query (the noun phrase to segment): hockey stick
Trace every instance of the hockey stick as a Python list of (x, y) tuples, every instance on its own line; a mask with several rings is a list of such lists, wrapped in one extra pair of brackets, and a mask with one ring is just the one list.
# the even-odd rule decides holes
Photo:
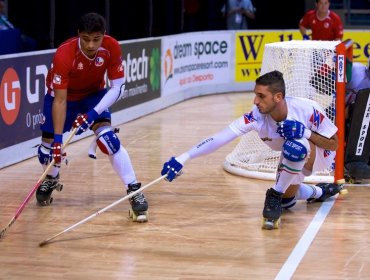
[(88, 221), (102, 213), (111, 208), (124, 201), (128, 199), (147, 188), (161, 180), (167, 176), (167, 174), (166, 174), (154, 180), (146, 185), (135, 191), (129, 194), (114, 202), (102, 209), (96, 212), (77, 223), (56, 234), (50, 238), (47, 239), (39, 243), (40, 248), (41, 247), (45, 245), (50, 241), (54, 239), (62, 234), (67, 232), (76, 227)]
[[(20, 215), (23, 210), (37, 189), (43, 181), (47, 175), (49, 171), (54, 164), (54, 159), (52, 159), (52, 160), (46, 168), (45, 170), (34, 186), (20, 206), (17, 210), (15, 215), (14, 216), (8, 224), (0, 233), (0, 239), (2, 239), (5, 235), (5, 233), (12, 225)], [(63, 150), (67, 146), (72, 139), (75, 134), (76, 134), (77, 130), (78, 129), (73, 129), (63, 146)]]

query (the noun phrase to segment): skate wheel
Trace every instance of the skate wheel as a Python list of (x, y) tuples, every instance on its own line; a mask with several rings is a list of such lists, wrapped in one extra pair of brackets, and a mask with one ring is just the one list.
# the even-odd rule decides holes
[(277, 229), (279, 228), (281, 218), (280, 220), (280, 218), (277, 220), (270, 220), (272, 219), (263, 218), (262, 225), (262, 229), (268, 230)]
[(147, 211), (139, 214), (138, 216), (131, 208), (129, 211), (129, 216), (132, 220), (134, 222), (140, 222), (138, 223), (147, 222), (148, 220), (148, 213)]
[(63, 185), (58, 185), (56, 188), (57, 191), (61, 192), (63, 189)]
[(346, 189), (342, 189), (339, 193), (342, 195), (344, 195), (348, 194), (348, 190)]
[(335, 182), (335, 183), (339, 185), (345, 184), (345, 179), (340, 179)]
[(47, 206), (51, 205), (52, 201), (53, 201), (53, 197), (49, 197), (51, 198), (49, 200), (41, 201), (39, 200), (37, 201), (38, 205), (43, 206)]

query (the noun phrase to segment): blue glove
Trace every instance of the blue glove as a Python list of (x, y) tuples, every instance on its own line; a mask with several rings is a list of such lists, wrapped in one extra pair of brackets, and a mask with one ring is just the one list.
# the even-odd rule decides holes
[(161, 170), (161, 175), (166, 175), (167, 173), (167, 177), (164, 179), (170, 182), (174, 180), (176, 177), (181, 175), (181, 171), (183, 167), (183, 165), (176, 160), (175, 157), (171, 157), (169, 161), (164, 163), (162, 171)]
[(310, 39), (309, 35), (305, 34), (303, 36), (303, 40), (310, 40)]
[(282, 137), (285, 139), (289, 139), (290, 140), (303, 138), (301, 137), (309, 138), (311, 134), (309, 130), (308, 129), (306, 134), (305, 131), (305, 127), (301, 122), (294, 120), (286, 120), (278, 123), (277, 133)]
[(98, 117), (98, 113), (93, 109), (86, 114), (79, 114), (73, 123), (72, 128), (78, 128), (78, 130), (75, 135), (79, 135), (85, 131), (93, 124), (94, 120)]

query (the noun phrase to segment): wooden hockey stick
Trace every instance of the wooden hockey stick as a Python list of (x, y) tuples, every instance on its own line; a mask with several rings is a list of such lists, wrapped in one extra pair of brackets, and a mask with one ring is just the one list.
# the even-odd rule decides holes
[(102, 209), (96, 212), (77, 223), (56, 234), (53, 236), (39, 243), (40, 248), (41, 247), (45, 245), (50, 241), (54, 239), (62, 234), (67, 232), (76, 227), (88, 221), (102, 213), (109, 209), (126, 200), (134, 196), (138, 193), (142, 191), (161, 180), (167, 176), (167, 174), (166, 174), (154, 180), (146, 185), (135, 191), (129, 194), (114, 202)]
[[(4, 238), (5, 234), (5, 233), (12, 225), (20, 215), (27, 204), (37, 189), (41, 184), (54, 164), (55, 162), (53, 158), (52, 160), (46, 168), (45, 170), (25, 199), (19, 207), (16, 212), (14, 216), (8, 224), (0, 233), (0, 239)], [(62, 148), (65, 149), (70, 142), (77, 131), (77, 127), (73, 129)]]

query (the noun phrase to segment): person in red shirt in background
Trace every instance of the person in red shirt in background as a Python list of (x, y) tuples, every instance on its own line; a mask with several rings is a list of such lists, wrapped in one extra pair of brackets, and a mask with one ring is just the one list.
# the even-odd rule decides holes
[[(124, 184), (128, 193), (138, 190), (142, 186), (137, 181), (128, 153), (125, 148), (121, 145), (120, 141), (111, 125), (111, 114), (108, 108), (117, 101), (124, 92), (124, 70), (122, 64), (122, 55), (120, 46), (116, 39), (105, 34), (106, 26), (105, 20), (101, 15), (94, 13), (88, 13), (81, 17), (78, 27), (78, 36), (71, 38), (59, 46), (53, 58), (53, 65), (47, 76), (46, 83), (48, 91), (44, 98), (43, 114), (45, 121), (41, 126), (42, 134), (42, 142), (38, 149), (38, 159), (45, 170), (53, 158), (55, 163), (42, 183), (36, 191), (36, 198), (40, 206), (50, 205), (52, 201), (52, 193), (54, 189), (61, 190), (63, 186), (59, 181), (59, 170), (64, 156), (63, 151), (63, 133), (72, 129), (77, 129), (76, 135), (83, 133), (89, 128), (95, 132), (97, 145), (103, 153), (107, 154), (114, 169)], [(139, 192), (129, 200), (132, 207), (134, 221), (143, 222), (147, 221), (147, 214), (148, 204), (143, 194)], [(105, 73), (110, 81), (109, 91), (105, 86)]]
[(343, 26), (342, 21), (339, 15), (329, 10), (330, 4), (329, 0), (315, 0), (316, 9), (307, 11), (299, 23), (299, 29), (302, 35), (304, 40), (309, 40), (310, 38), (307, 33), (307, 29), (311, 29), (311, 39), (314, 40), (325, 40), (330, 41), (343, 39)]

